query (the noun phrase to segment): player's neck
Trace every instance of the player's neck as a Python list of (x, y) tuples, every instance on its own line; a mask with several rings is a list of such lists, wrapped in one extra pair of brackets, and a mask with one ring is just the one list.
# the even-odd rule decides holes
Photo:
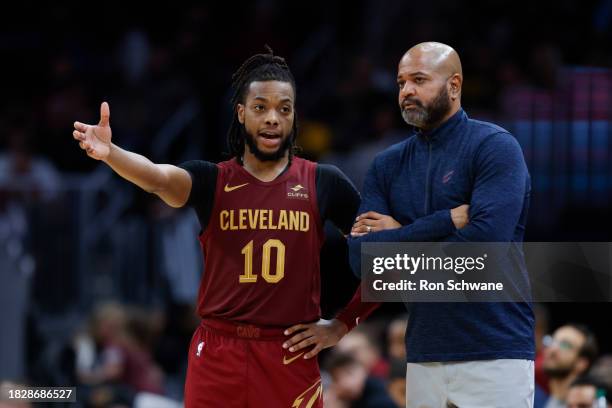
[(258, 179), (265, 182), (271, 181), (277, 178), (283, 171), (289, 163), (288, 152), (281, 159), (274, 161), (262, 161), (256, 158), (252, 153), (248, 152), (248, 149), (246, 149), (243, 159), (243, 166), (245, 170)]

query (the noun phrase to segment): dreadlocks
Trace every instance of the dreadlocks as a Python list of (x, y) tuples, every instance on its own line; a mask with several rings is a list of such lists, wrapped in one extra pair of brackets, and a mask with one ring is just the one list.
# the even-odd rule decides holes
[[(267, 53), (254, 55), (247, 59), (232, 76), (232, 87), (233, 91), (231, 101), (233, 112), (232, 121), (227, 136), (229, 152), (235, 158), (242, 164), (242, 158), (244, 154), (245, 146), (245, 132), (244, 125), (239, 122), (237, 114), (237, 104), (244, 104), (249, 85), (255, 81), (279, 81), (291, 83), (295, 94), (296, 89), (295, 80), (284, 58), (274, 55), (272, 49), (266, 45)], [(290, 137), (289, 160), (290, 162), (296, 149), (295, 143), (295, 139), (297, 135), (297, 114), (294, 114), (294, 119), (292, 131)]]

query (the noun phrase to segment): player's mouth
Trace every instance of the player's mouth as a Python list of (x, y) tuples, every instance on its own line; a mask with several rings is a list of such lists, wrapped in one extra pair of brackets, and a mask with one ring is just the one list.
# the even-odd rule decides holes
[(280, 132), (272, 131), (260, 131), (258, 134), (258, 138), (260, 139), (260, 143), (267, 148), (275, 148), (280, 146), (282, 139)]

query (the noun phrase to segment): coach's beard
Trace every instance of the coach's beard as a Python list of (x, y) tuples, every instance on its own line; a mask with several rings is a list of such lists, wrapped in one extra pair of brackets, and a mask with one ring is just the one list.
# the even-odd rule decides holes
[[(446, 116), (451, 109), (451, 102), (445, 85), (444, 84), (436, 97), (428, 106), (424, 106), (421, 101), (411, 98), (406, 98), (402, 103), (401, 113), (404, 120), (407, 124), (423, 130), (429, 130), (437, 126), (442, 119)], [(414, 107), (410, 109), (406, 109), (406, 105), (413, 103)]]
[(263, 161), (277, 161), (284, 157), (286, 153), (291, 146), (291, 141), (294, 136), (293, 131), (288, 135), (276, 151), (271, 153), (266, 153), (260, 150), (257, 146), (254, 136), (248, 133), (243, 124), (240, 128), (243, 137), (247, 146), (250, 151), (258, 160)]

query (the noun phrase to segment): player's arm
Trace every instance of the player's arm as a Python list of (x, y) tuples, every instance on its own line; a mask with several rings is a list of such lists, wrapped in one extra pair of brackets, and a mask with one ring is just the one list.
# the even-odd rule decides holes
[[(283, 346), (293, 352), (309, 347), (313, 348), (304, 354), (304, 358), (311, 358), (317, 355), (322, 349), (334, 346), (342, 337), (356, 325), (358, 321), (363, 320), (374, 310), (378, 307), (379, 303), (367, 303), (361, 302), (361, 286), (359, 286), (349, 304), (332, 320), (321, 319), (313, 323), (295, 325), (286, 330), (285, 335), (290, 336)], [(360, 204), (360, 196), (353, 184), (336, 166), (319, 164), (317, 171), (317, 193), (322, 219), (330, 221), (345, 234), (349, 232)]]
[[(328, 192), (323, 199), (327, 201), (326, 206), (329, 210), (325, 214), (326, 218), (336, 225), (343, 233), (348, 234), (352, 227), (357, 213), (361, 203), (361, 198), (357, 190), (345, 174), (335, 166), (323, 165), (319, 165), (321, 170), (321, 184), (329, 184)], [(345, 326), (343, 334), (353, 329), (359, 321), (365, 320), (380, 304), (372, 302), (361, 302), (361, 285), (359, 285), (356, 290), (351, 300), (344, 309), (339, 312), (334, 320), (341, 322)]]
[(291, 336), (283, 345), (284, 348), (288, 348), (290, 352), (295, 352), (311, 346), (311, 350), (304, 354), (304, 359), (312, 358), (325, 348), (331, 347), (337, 344), (342, 338), (347, 333), (351, 330), (359, 323), (366, 319), (370, 314), (381, 305), (377, 302), (362, 302), (361, 297), (361, 285), (359, 285), (356, 290), (349, 304), (331, 320), (319, 319), (318, 322), (294, 325), (285, 331), (285, 335)]
[(79, 141), (79, 145), (91, 158), (102, 161), (109, 165), (117, 174), (148, 192), (158, 195), (164, 202), (173, 207), (180, 207), (186, 204), (192, 185), (191, 177), (187, 171), (176, 166), (165, 164), (157, 164), (152, 162), (144, 156), (122, 149), (111, 142), (110, 111), (108, 103), (103, 102), (100, 109), (100, 120), (98, 125), (89, 125), (79, 122), (74, 123), (73, 137)]

